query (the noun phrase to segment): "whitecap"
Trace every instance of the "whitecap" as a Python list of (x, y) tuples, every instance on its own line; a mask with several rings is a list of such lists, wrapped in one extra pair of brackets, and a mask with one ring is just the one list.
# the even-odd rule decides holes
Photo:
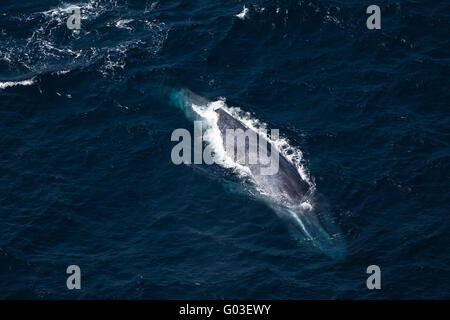
[(238, 18), (243, 20), (244, 19), (246, 18), (249, 10), (244, 4), (243, 9), (239, 14), (236, 14), (236, 18), (237, 16)]
[(72, 70), (60, 70), (55, 73), (58, 75), (63, 75), (68, 73)]
[(4, 89), (9, 87), (18, 86), (27, 86), (31, 85), (35, 83), (34, 78), (31, 79), (19, 81), (12, 81), (0, 82), (0, 89)]

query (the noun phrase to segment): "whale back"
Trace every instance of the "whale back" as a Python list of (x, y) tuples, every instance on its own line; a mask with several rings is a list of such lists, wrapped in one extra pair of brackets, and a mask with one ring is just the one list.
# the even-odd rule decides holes
[[(251, 143), (259, 143), (250, 139), (245, 139), (245, 159), (237, 159), (237, 148), (242, 146), (238, 146), (236, 138), (234, 144), (234, 150), (227, 150), (226, 135), (228, 129), (236, 130), (240, 129), (244, 131), (248, 130), (252, 130), (243, 123), (234, 117), (222, 108), (219, 108), (214, 111), (218, 114), (218, 126), (221, 132), (223, 139), (224, 148), (228, 155), (234, 156), (234, 160), (249, 168), (255, 181), (261, 189), (272, 197), (284, 202), (288, 202), (289, 205), (299, 205), (304, 199), (310, 188), (309, 184), (302, 179), (295, 166), (276, 150), (276, 148), (266, 139), (253, 131), (259, 139), (266, 140), (263, 145), (259, 144), (251, 149)], [(261, 164), (259, 156), (262, 152), (266, 152), (267, 156), (271, 156), (271, 152), (278, 152), (278, 171), (270, 175), (264, 175), (260, 173), (262, 168), (270, 165)], [(258, 160), (256, 164), (249, 163), (250, 155), (251, 150), (258, 150)], [(261, 146), (266, 146), (268, 148), (260, 149)]]

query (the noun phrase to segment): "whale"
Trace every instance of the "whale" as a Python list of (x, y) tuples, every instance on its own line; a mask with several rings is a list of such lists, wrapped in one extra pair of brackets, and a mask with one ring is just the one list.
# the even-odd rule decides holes
[[(250, 131), (254, 130), (221, 104), (213, 110), (216, 116), (216, 124), (221, 136), (224, 149), (226, 154), (246, 167), (250, 173), (254, 184), (270, 207), (281, 217), (287, 220), (294, 230), (298, 230), (317, 247), (330, 257), (341, 260), (345, 255), (345, 246), (340, 234), (340, 230), (328, 216), (328, 206), (315, 191), (315, 187), (300, 174), (296, 166), (279, 151), (267, 138), (256, 132), (253, 133), (258, 137), (258, 147), (252, 146), (255, 142), (250, 139), (240, 140), (246, 145), (241, 147), (246, 151), (239, 160), (236, 154), (237, 140), (230, 144), (227, 143), (227, 130), (235, 130)], [(207, 106), (212, 102), (184, 87), (172, 97), (183, 110), (188, 118), (196, 120), (202, 117), (195, 110), (194, 106)], [(250, 157), (255, 150), (259, 151), (255, 157), (259, 160), (260, 154), (265, 154), (278, 161), (278, 170), (271, 174), (262, 174), (263, 169), (269, 165), (259, 161), (253, 163), (249, 162)], [(272, 157), (275, 152), (277, 157)], [(263, 144), (259, 143), (262, 139)]]
[[(272, 197), (284, 201), (288, 204), (304, 203), (307, 195), (311, 192), (311, 187), (300, 175), (296, 167), (281, 154), (276, 149), (270, 142), (258, 133), (254, 132), (258, 139), (253, 141), (250, 139), (245, 139), (245, 149), (244, 160), (239, 162), (250, 169), (252, 176), (259, 188)], [(234, 130), (251, 131), (253, 130), (222, 107), (214, 109), (217, 115), (217, 124), (222, 136), (223, 143), (226, 153), (230, 156), (236, 156), (236, 149), (239, 148), (238, 141), (234, 141), (233, 151), (226, 142), (227, 130)], [(278, 170), (272, 174), (261, 174), (261, 168), (270, 164), (263, 165), (259, 159), (259, 155), (264, 152), (270, 157), (275, 151), (278, 157), (272, 157), (278, 159)], [(196, 94), (188, 89), (183, 89), (183, 93), (186, 103), (196, 105), (207, 105), (210, 101)], [(250, 163), (250, 154), (251, 150), (258, 150), (256, 157), (256, 163)], [(256, 147), (252, 148), (252, 143), (258, 143)], [(267, 148), (262, 150), (261, 146), (267, 146)]]

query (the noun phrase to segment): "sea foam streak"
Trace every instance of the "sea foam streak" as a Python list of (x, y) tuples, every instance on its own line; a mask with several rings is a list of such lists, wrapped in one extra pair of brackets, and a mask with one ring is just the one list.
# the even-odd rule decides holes
[(29, 86), (35, 83), (34, 78), (31, 79), (19, 81), (12, 81), (0, 82), (0, 89), (4, 89), (9, 87), (20, 86)]

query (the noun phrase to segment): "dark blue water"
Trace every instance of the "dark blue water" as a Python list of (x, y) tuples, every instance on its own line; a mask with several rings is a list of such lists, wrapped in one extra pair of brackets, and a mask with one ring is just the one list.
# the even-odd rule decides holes
[[(449, 114), (450, 88), (450, 5), (448, 1), (380, 1), (383, 29), (370, 31), (366, 27), (366, 9), (373, 1), (127, 1), (85, 0), (63, 3), (58, 0), (21, 1), (2, 0), (0, 10), (0, 298), (149, 298), (265, 298), (275, 299), (382, 298), (450, 298), (450, 243), (449, 212), (450, 177)], [(345, 258), (334, 260), (316, 248), (305, 238), (294, 234), (267, 203), (227, 187), (225, 174), (199, 166), (173, 165), (170, 155), (175, 143), (170, 141), (171, 132), (177, 128), (193, 129), (193, 125), (159, 88), (188, 88), (213, 101), (221, 97), (273, 128), (279, 128), (282, 136), (303, 155), (303, 163), (345, 241)], [(66, 266), (74, 264), (81, 266), (82, 290), (66, 289)], [(380, 265), (382, 290), (366, 289), (366, 267)], [(81, 6), (81, 31), (66, 28), (69, 4)], [(237, 17), (245, 5), (249, 9), (244, 19)]]

